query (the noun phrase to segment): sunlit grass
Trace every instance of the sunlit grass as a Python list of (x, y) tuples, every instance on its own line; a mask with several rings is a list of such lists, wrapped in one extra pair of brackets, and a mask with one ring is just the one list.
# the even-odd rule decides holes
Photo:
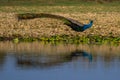
[(75, 19), (79, 21), (84, 23), (88, 23), (90, 18), (91, 19), (94, 20), (94, 24), (93, 27), (83, 32), (76, 32), (72, 30), (72, 29), (65, 25), (64, 26), (64, 22), (56, 19), (44, 18), (29, 20), (18, 21), (16, 17), (15, 16), (16, 13), (0, 13), (0, 36), (7, 36), (7, 37), (15, 35), (23, 36), (28, 37), (39, 37), (46, 36), (61, 35), (68, 35), (73, 36), (80, 35), (78, 36), (91, 35), (96, 35), (107, 36), (111, 36), (118, 37), (120, 32), (119, 28), (120, 16), (119, 12), (102, 12), (100, 13), (73, 13), (69, 14), (59, 13), (51, 13), (54, 14), (59, 15)]

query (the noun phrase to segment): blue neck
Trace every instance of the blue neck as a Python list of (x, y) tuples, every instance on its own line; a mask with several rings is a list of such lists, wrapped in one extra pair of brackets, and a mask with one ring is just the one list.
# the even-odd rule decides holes
[(85, 24), (83, 27), (83, 31), (89, 28), (93, 25), (93, 20), (92, 22), (91, 20), (89, 24)]

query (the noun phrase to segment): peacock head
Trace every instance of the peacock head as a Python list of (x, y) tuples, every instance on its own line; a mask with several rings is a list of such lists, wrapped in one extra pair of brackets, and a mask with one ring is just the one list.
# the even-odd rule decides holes
[(82, 31), (83, 31), (91, 27), (92, 27), (93, 23), (93, 19), (92, 21), (91, 19), (89, 24), (85, 24), (83, 27)]
[(93, 24), (93, 20), (90, 20), (90, 24)]
[(89, 24), (86, 24), (86, 27), (89, 27), (87, 28), (92, 27), (93, 23), (93, 20), (90, 20)]

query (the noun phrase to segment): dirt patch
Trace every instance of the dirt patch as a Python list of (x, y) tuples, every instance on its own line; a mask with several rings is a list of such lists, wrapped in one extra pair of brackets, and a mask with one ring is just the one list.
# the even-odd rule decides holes
[(91, 19), (94, 20), (94, 24), (91, 28), (86, 30), (87, 31), (81, 32), (76, 32), (72, 30), (72, 29), (65, 25), (64, 24), (62, 21), (55, 19), (48, 18), (44, 18), (40, 19), (40, 18), (28, 20), (18, 21), (18, 20), (15, 13), (0, 13), (0, 37), (10, 37), (14, 35), (17, 35), (23, 37), (40, 37), (44, 36), (49, 37), (55, 35), (62, 35), (77, 36), (75, 35), (82, 36), (93, 35), (110, 36), (119, 37), (120, 35), (120, 14), (117, 12), (106, 13), (102, 12), (104, 13), (79, 13), (69, 14), (53, 13), (59, 15), (66, 17), (72, 18), (84, 23), (88, 23), (90, 18)]

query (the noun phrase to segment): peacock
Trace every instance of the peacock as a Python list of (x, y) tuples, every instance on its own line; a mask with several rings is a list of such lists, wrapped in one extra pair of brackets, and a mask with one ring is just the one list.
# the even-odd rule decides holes
[(19, 20), (31, 19), (38, 18), (52, 18), (59, 19), (65, 22), (63, 23), (68, 26), (73, 30), (77, 32), (82, 32), (91, 27), (92, 27), (93, 23), (93, 20), (90, 20), (89, 24), (84, 24), (73, 19), (64, 17), (62, 16), (50, 14), (44, 13), (26, 13), (22, 14), (17, 14), (18, 21)]
[(70, 23), (64, 23), (69, 26), (74, 30), (78, 32), (82, 32), (91, 27), (92, 27), (93, 23), (93, 20), (90, 20), (89, 24), (84, 24), (77, 21), (69, 18), (68, 21)]

